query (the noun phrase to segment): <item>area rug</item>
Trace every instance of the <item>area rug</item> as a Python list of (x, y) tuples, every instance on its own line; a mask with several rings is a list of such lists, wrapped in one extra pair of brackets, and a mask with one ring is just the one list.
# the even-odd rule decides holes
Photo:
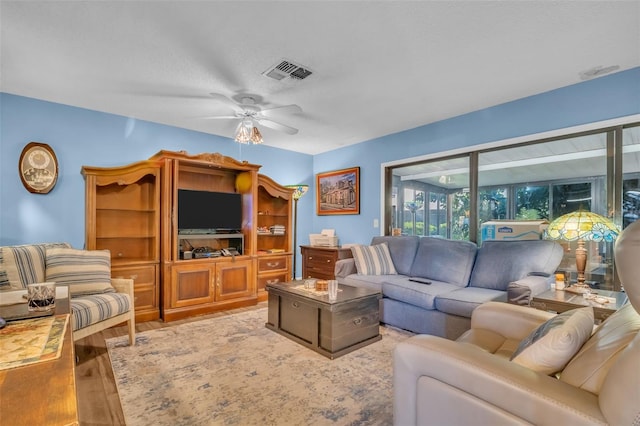
[(6, 327), (0, 330), (0, 370), (8, 369), (45, 361), (55, 360), (61, 355), (66, 327), (70, 314), (57, 315), (39, 318), (22, 320), (9, 322)]
[(392, 351), (396, 344), (409, 337), (410, 333), (381, 326), (382, 340), (335, 359), (331, 360), (266, 328), (267, 308), (254, 310), (141, 333), (137, 335), (135, 347), (127, 346), (127, 336), (108, 339), (107, 346), (125, 418), (128, 425), (388, 425), (392, 424), (393, 397), (392, 390)]

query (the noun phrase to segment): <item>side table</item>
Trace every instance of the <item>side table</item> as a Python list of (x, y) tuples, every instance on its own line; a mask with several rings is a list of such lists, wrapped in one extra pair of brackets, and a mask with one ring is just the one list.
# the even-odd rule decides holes
[(352, 253), (350, 248), (315, 246), (309, 246), (301, 245), (302, 263), (302, 278), (335, 279), (335, 265), (338, 260), (344, 259), (352, 257)]
[(553, 311), (559, 313), (586, 306), (592, 306), (594, 310), (594, 318), (597, 323), (605, 320), (609, 316), (624, 305), (628, 300), (626, 293), (613, 291), (599, 290), (595, 291), (598, 295), (615, 298), (616, 302), (601, 304), (594, 301), (586, 299), (580, 294), (559, 290), (549, 290), (533, 297), (530, 305), (535, 308), (547, 311)]

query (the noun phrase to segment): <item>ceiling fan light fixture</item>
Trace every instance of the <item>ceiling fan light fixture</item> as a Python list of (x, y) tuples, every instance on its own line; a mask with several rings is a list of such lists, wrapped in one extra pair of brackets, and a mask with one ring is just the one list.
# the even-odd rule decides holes
[(259, 144), (263, 143), (263, 139), (261, 134), (258, 128), (254, 126), (251, 131), (250, 135), (250, 139), (251, 143), (255, 144)]
[(245, 126), (244, 122), (241, 122), (236, 132), (234, 140), (239, 143), (247, 144), (250, 142), (251, 138), (251, 127), (249, 127)]

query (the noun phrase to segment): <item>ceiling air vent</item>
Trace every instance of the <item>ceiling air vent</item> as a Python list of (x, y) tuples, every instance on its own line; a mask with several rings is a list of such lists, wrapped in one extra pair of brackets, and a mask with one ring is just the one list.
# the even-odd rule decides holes
[(301, 80), (307, 77), (313, 73), (308, 68), (290, 61), (283, 59), (283, 60), (267, 70), (268, 71), (263, 72), (263, 75), (277, 80), (281, 80), (287, 77), (290, 77), (294, 79)]

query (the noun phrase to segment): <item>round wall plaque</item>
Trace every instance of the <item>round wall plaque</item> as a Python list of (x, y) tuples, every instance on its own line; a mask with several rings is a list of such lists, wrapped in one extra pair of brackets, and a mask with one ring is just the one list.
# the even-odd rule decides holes
[(37, 142), (31, 142), (24, 147), (19, 162), (19, 171), (22, 182), (25, 187), (29, 192), (45, 194), (51, 191), (56, 183), (58, 175), (58, 163), (54, 152), (49, 145)]

